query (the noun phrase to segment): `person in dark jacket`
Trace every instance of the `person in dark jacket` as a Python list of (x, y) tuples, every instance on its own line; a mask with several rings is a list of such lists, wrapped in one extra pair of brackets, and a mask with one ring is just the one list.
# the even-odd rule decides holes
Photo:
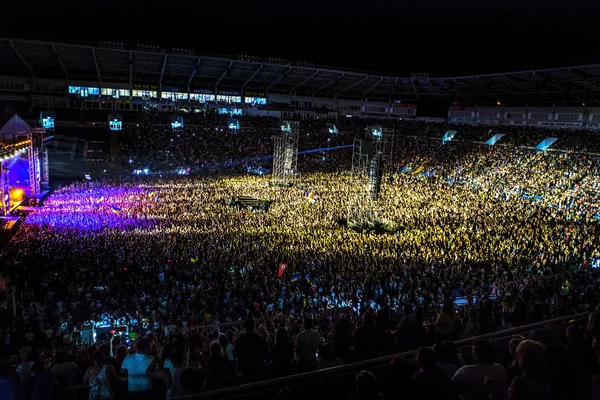
[(292, 365), (292, 361), (294, 357), (294, 347), (289, 339), (287, 330), (284, 328), (277, 329), (276, 339), (276, 343), (272, 350), (270, 368), (270, 375), (273, 377), (279, 377), (287, 375), (291, 372)]
[(513, 379), (509, 389), (508, 400), (552, 400), (552, 388), (546, 372), (546, 351), (544, 346), (538, 342), (530, 340), (524, 340), (518, 346), (516, 352), (516, 357), (518, 364), (524, 375)]
[(374, 322), (373, 315), (368, 311), (364, 316), (363, 325), (357, 329), (354, 334), (354, 348), (357, 358), (360, 360), (375, 358), (380, 355), (380, 337)]
[(242, 378), (243, 383), (248, 383), (258, 381), (264, 377), (265, 363), (268, 353), (267, 344), (265, 338), (255, 332), (255, 321), (251, 318), (247, 318), (244, 323), (245, 330), (245, 334), (238, 338), (235, 349), (235, 353), (239, 359)]
[(420, 368), (413, 378), (416, 383), (418, 391), (422, 398), (440, 400), (453, 398), (453, 391), (452, 382), (445, 369), (436, 363), (436, 355), (431, 348), (422, 347), (418, 350), (417, 357), (417, 361)]

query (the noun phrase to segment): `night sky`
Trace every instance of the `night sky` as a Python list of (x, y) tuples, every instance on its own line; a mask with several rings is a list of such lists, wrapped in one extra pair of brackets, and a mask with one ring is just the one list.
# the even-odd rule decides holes
[(246, 54), (266, 58), (271, 57), (363, 71), (399, 74), (428, 71), (432, 76), (466, 74), (476, 72), (494, 72), (600, 62), (600, 0), (426, 0), (316, 1), (262, 0), (258, 1), (218, 0), (214, 1), (172, 0), (80, 2), (58, 0), (54, 2), (32, 2), (6, 1), (2, 8), (1, 36), (60, 40), (95, 41), (105, 40), (154, 45), (166, 48), (179, 47), (192, 48), (200, 52), (227, 55)]

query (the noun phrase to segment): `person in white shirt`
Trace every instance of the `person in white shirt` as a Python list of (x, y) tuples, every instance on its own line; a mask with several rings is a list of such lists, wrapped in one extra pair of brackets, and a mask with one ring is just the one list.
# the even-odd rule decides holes
[(150, 397), (152, 388), (151, 379), (146, 372), (153, 359), (149, 354), (150, 350), (150, 343), (148, 339), (144, 338), (138, 341), (137, 346), (137, 353), (129, 355), (125, 358), (122, 364), (122, 370), (126, 371), (128, 376), (128, 389), (131, 399), (146, 399)]
[(477, 364), (463, 366), (455, 373), (452, 381), (461, 399), (466, 400), (470, 400), (485, 399), (487, 391), (486, 385), (491, 383), (498, 388), (500, 393), (504, 393), (508, 386), (508, 375), (504, 367), (499, 364), (493, 362), (494, 354), (494, 347), (488, 340), (479, 339), (474, 342), (472, 348), (472, 354), (474, 359)]

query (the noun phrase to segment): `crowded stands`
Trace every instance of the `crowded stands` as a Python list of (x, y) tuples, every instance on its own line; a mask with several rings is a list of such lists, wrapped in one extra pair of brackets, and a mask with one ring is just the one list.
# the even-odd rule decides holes
[[(361, 371), (352, 384), (320, 385), (323, 395), (361, 398), (502, 399), (571, 399), (600, 397), (597, 373), (600, 321), (594, 312), (600, 304), (600, 282), (597, 226), (599, 175), (596, 132), (560, 131), (518, 127), (502, 130), (507, 135), (494, 147), (482, 143), (494, 134), (489, 127), (458, 125), (456, 140), (442, 145), (441, 138), (449, 125), (414, 121), (385, 122), (354, 119), (335, 121), (339, 134), (328, 133), (326, 121), (301, 121), (299, 151), (319, 149), (298, 157), (301, 180), (291, 187), (270, 186), (270, 157), (280, 123), (279, 119), (240, 117), (240, 131), (228, 130), (223, 116), (200, 115), (175, 132), (166, 122), (171, 116), (153, 115), (144, 123), (126, 125), (121, 137), (116, 169), (97, 180), (76, 182), (56, 189), (39, 209), (32, 213), (2, 254), (0, 326), (3, 341), (0, 398), (51, 399), (173, 398), (418, 350), (415, 357), (395, 356), (383, 372)], [(394, 228), (385, 233), (359, 232), (343, 227), (348, 203), (358, 190), (350, 170), (353, 150), (347, 146), (373, 122), (395, 131), (394, 153), (383, 177), (376, 218)], [(228, 201), (244, 195), (272, 202), (268, 212), (234, 208)], [(476, 337), (558, 319), (542, 329), (492, 341)], [(560, 138), (550, 151), (537, 151), (531, 147), (548, 135)], [(305, 388), (281, 387), (278, 399), (306, 395)], [(468, 349), (457, 347), (456, 340), (475, 338)], [(90, 339), (87, 332), (101, 332), (103, 326), (111, 329)], [(133, 175), (132, 170), (149, 170), (147, 174)]]

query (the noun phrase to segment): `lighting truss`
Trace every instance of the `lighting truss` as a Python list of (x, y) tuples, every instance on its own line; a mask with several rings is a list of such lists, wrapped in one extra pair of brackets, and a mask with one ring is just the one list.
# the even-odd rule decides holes
[(49, 156), (47, 147), (44, 144), (42, 151), (42, 166), (40, 184), (47, 187), (49, 186), (49, 179), (50, 181), (49, 172)]
[(2, 164), (0, 167), (0, 185), (1, 207), (0, 212), (2, 216), (6, 216), (10, 210), (10, 194), (9, 196), (10, 190), (9, 181), (8, 177), (9, 169)]
[(377, 200), (379, 195), (380, 190), (381, 178), (381, 161), (382, 159), (381, 154), (376, 153), (372, 156), (369, 163), (368, 180), (368, 189), (369, 197), (373, 200)]
[(272, 183), (282, 185), (293, 183), (297, 180), (299, 174), (297, 170), (297, 159), (299, 135), (299, 121), (283, 121), (280, 134), (275, 137), (274, 146), (273, 166), (272, 177)]
[(393, 155), (394, 133), (393, 129), (383, 129), (379, 126), (367, 127), (367, 133), (364, 139), (359, 138), (354, 140), (351, 177), (355, 191), (349, 200), (347, 211), (347, 221), (362, 225), (373, 223), (379, 214), (377, 202), (380, 190), (382, 171), (386, 163), (390, 163)]
[(0, 147), (0, 161), (5, 161), (18, 155), (28, 149), (30, 144), (30, 140), (24, 140), (17, 143), (12, 144), (4, 145)]
[(28, 168), (30, 183), (30, 188), (31, 196), (38, 196), (41, 192), (40, 186), (43, 179), (45, 184), (49, 184), (48, 154), (44, 143), (44, 139), (46, 135), (46, 130), (43, 128), (31, 128), (29, 136), (28, 160)]
[(383, 164), (390, 163), (393, 155), (394, 135), (393, 129), (383, 129), (380, 127), (369, 127), (367, 131), (367, 137), (363, 139), (355, 139), (353, 147), (352, 174), (358, 181), (362, 180), (367, 176), (369, 184), (369, 192), (374, 194), (373, 200), (377, 200), (378, 188), (370, 187), (379, 181)]

